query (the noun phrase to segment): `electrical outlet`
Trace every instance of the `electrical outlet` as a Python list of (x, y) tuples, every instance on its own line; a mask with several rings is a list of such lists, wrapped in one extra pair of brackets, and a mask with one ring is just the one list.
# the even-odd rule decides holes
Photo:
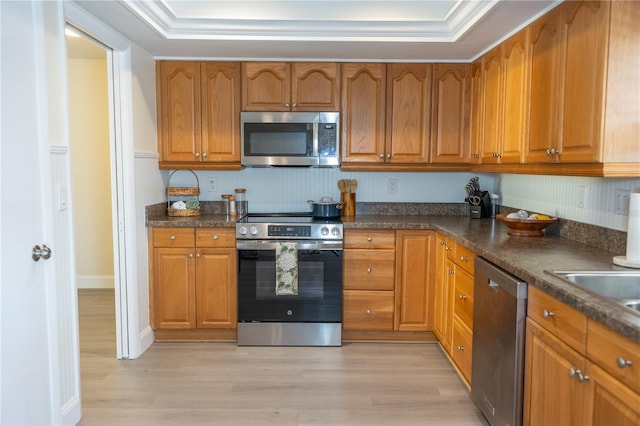
[(208, 192), (216, 192), (217, 190), (217, 179), (214, 177), (208, 177), (208, 181), (207, 179), (208, 185)]
[(387, 194), (397, 194), (398, 188), (398, 183), (396, 178), (389, 178), (387, 182)]
[(623, 189), (615, 189), (615, 214), (628, 215), (629, 211), (629, 204), (630, 200), (631, 190)]
[(578, 208), (583, 209), (585, 208), (587, 198), (588, 188), (586, 185), (579, 185), (578, 187), (577, 206)]

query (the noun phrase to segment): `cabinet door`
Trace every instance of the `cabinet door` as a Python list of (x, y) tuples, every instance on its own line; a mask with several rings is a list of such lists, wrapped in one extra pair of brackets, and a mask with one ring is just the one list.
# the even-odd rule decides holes
[(193, 248), (155, 248), (153, 256), (153, 275), (154, 283), (153, 287), (154, 307), (154, 327), (164, 329), (183, 329), (196, 328), (195, 281), (195, 259), (193, 253)]
[(160, 161), (184, 161), (188, 162), (199, 161), (201, 150), (201, 142), (200, 63), (185, 61), (158, 61), (156, 66), (157, 78), (157, 94), (159, 103), (158, 112), (158, 124)]
[(588, 394), (588, 382), (579, 382), (575, 376), (570, 375), (570, 371), (580, 370), (585, 373), (586, 361), (583, 357), (531, 320), (527, 319), (525, 371), (524, 425), (585, 425), (587, 409), (582, 406)]
[(236, 268), (236, 249), (200, 249), (197, 255), (196, 272), (197, 328), (236, 328), (237, 314)]
[(396, 261), (395, 329), (411, 331), (430, 331), (433, 327), (433, 313), (434, 299), (433, 295), (435, 276), (434, 264), (435, 252), (435, 234), (431, 231), (397, 231), (396, 238), (397, 246), (396, 251), (397, 263)]
[(435, 278), (434, 297), (434, 319), (433, 332), (440, 341), (443, 342), (445, 333), (445, 301), (447, 278), (447, 267), (446, 263), (447, 259), (446, 252), (446, 239), (438, 233), (436, 243), (435, 268), (436, 280)]
[(291, 99), (291, 87), (290, 64), (282, 62), (242, 62), (242, 107), (243, 111), (289, 111)]
[(590, 398), (585, 405), (585, 410), (591, 409), (588, 414), (590, 418), (587, 424), (600, 425), (631, 426), (640, 424), (640, 396), (628, 388), (599, 368), (595, 364), (589, 363), (588, 370), (590, 378), (592, 391)]
[(481, 162), (481, 152), (483, 144), (484, 110), (484, 88), (482, 78), (482, 61), (479, 60), (471, 64), (471, 105), (470, 140), (469, 163), (478, 164)]
[(528, 31), (524, 30), (507, 40), (502, 46), (503, 90), (503, 100), (502, 119), (503, 123), (501, 141), (501, 163), (521, 163), (528, 130), (528, 122), (527, 111), (529, 95), (529, 78)]
[(530, 80), (531, 88), (529, 111), (529, 120), (530, 126), (529, 137), (525, 152), (525, 162), (531, 163), (555, 161), (556, 156), (546, 154), (551, 149), (557, 150), (559, 146), (559, 126), (561, 122), (559, 118), (559, 98), (562, 90), (561, 79), (561, 47), (563, 43), (563, 34), (561, 30), (559, 7), (531, 24), (529, 45), (531, 58)]
[(503, 91), (502, 82), (502, 59), (501, 48), (500, 46), (486, 54), (483, 58), (484, 111), (483, 143), (482, 156), (482, 163), (495, 163), (500, 161), (499, 157), (502, 152), (502, 128), (503, 124), (502, 107), (502, 95)]
[(412, 163), (427, 163), (429, 159), (431, 104), (431, 78), (432, 66), (428, 64), (388, 64), (387, 69), (387, 117), (385, 159), (389, 162)]
[(226, 163), (240, 163), (240, 105), (241, 101), (240, 90), (240, 64), (231, 62), (203, 62), (201, 76), (202, 88), (201, 92), (202, 106), (202, 160), (207, 162)]
[(435, 64), (433, 68), (432, 109), (431, 163), (468, 163), (469, 151), (470, 112), (471, 80), (471, 64)]
[(297, 111), (339, 111), (340, 99), (340, 65), (336, 63), (291, 63), (292, 81), (291, 98), (291, 109)]
[(565, 12), (562, 21), (566, 35), (564, 93), (562, 101), (562, 133), (559, 159), (563, 162), (591, 162), (599, 160), (603, 113), (605, 64), (609, 27), (610, 1), (597, 2), (573, 2), (564, 7)]
[(384, 162), (385, 125), (385, 82), (386, 68), (384, 64), (346, 63), (342, 65), (342, 130), (341, 134), (342, 142), (342, 162)]

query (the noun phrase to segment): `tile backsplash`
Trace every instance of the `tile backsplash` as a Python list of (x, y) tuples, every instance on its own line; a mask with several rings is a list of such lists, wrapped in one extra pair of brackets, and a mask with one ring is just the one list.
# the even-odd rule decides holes
[[(480, 188), (500, 195), (498, 204), (551, 215), (574, 221), (626, 232), (628, 216), (628, 199), (622, 209), (617, 209), (616, 191), (640, 191), (640, 179), (613, 179), (578, 177), (470, 173), (416, 172), (344, 172), (338, 169), (260, 168), (249, 168), (239, 171), (197, 171), (201, 190), (200, 199), (204, 201), (218, 201), (223, 193), (232, 193), (234, 188), (246, 188), (250, 212), (262, 212), (309, 211), (307, 200), (317, 200), (326, 195), (338, 200), (340, 195), (336, 184), (339, 179), (358, 179), (357, 202), (378, 202), (463, 203), (466, 195), (464, 187), (471, 177), (480, 176)], [(195, 182), (191, 173), (176, 173), (172, 179), (172, 186), (193, 186)], [(208, 178), (215, 178), (215, 191), (209, 192)], [(162, 176), (166, 184), (170, 172), (162, 170)]]

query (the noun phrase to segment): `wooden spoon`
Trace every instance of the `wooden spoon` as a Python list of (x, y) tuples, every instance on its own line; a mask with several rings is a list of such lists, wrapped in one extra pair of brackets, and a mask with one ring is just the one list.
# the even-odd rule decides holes
[(352, 179), (350, 182), (350, 192), (355, 193), (357, 189), (358, 185), (358, 183), (356, 179)]
[(342, 179), (338, 181), (338, 187), (341, 192), (346, 192), (346, 181)]

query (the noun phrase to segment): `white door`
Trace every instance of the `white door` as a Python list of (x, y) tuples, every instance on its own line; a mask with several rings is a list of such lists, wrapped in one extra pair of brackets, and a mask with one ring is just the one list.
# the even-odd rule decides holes
[[(0, 286), (0, 424), (54, 424), (60, 422), (59, 401), (59, 380), (56, 355), (55, 282), (56, 245), (52, 238), (51, 201), (46, 179), (50, 175), (46, 95), (46, 84), (43, 55), (44, 46), (43, 10), (41, 2), (1, 2), (0, 3), (1, 65), (1, 161), (0, 258), (1, 277)], [(32, 260), (32, 249), (35, 245), (51, 247), (52, 253), (51, 259)]]

